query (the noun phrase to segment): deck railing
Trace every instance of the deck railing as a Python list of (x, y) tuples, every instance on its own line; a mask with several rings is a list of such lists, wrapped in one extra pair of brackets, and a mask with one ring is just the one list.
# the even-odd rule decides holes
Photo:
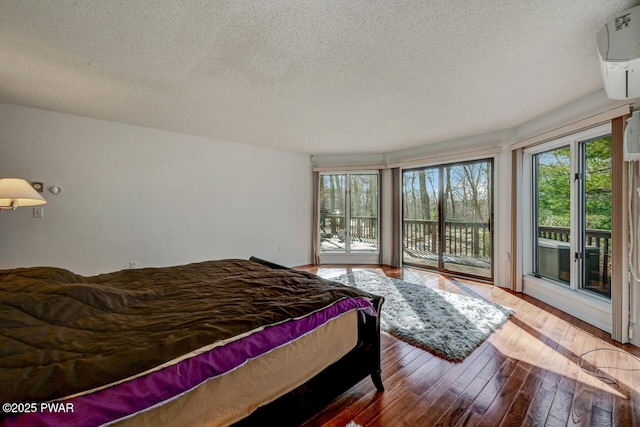
[[(377, 240), (378, 236), (377, 223), (377, 217), (373, 216), (352, 216), (350, 223), (350, 231), (352, 239), (369, 240)], [(330, 215), (322, 214), (320, 218), (320, 229), (321, 237), (327, 238), (328, 237), (339, 236), (344, 238), (345, 220), (344, 215)]]
[[(446, 221), (444, 225), (445, 241), (445, 253), (460, 257), (491, 259), (491, 237), (489, 223), (482, 222)], [(404, 248), (412, 251), (437, 254), (439, 245), (438, 224), (437, 220), (405, 219), (403, 223), (403, 230)], [(607, 230), (586, 229), (586, 245), (599, 248), (599, 273), (603, 283), (607, 283), (611, 276), (611, 231)], [(377, 217), (371, 216), (352, 216), (350, 226), (352, 239), (358, 239), (365, 240), (378, 238)], [(320, 221), (320, 228), (322, 237), (340, 236), (345, 227), (345, 217), (341, 215), (330, 215), (322, 214)], [(570, 229), (567, 227), (538, 226), (538, 237), (558, 241), (569, 242)]]
[[(448, 254), (460, 257), (481, 258), (491, 259), (491, 238), (489, 224), (484, 222), (445, 221), (444, 225), (445, 245), (444, 250)], [(436, 254), (439, 246), (438, 221), (434, 220), (404, 219), (403, 223), (404, 231), (404, 248), (409, 250), (430, 252)]]
[[(462, 257), (485, 258), (489, 259), (491, 253), (489, 223), (478, 222), (446, 221), (445, 226), (445, 251), (449, 254)], [(431, 220), (404, 220), (404, 248), (420, 252), (426, 252), (437, 253), (438, 243), (438, 230), (437, 221)], [(377, 239), (377, 218), (370, 216), (352, 216), (350, 226), (351, 238), (355, 240)], [(322, 215), (320, 221), (320, 228), (322, 237), (342, 236), (345, 220), (343, 215)]]

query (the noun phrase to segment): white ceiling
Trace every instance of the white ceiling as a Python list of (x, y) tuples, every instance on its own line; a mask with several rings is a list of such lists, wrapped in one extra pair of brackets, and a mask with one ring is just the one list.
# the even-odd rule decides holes
[(419, 0), (201, 1), (153, 0), (0, 0), (0, 102), (27, 106), (239, 142), (315, 154), (387, 152), (515, 127), (602, 88), (595, 40), (598, 30), (613, 16), (638, 4), (638, 0)]

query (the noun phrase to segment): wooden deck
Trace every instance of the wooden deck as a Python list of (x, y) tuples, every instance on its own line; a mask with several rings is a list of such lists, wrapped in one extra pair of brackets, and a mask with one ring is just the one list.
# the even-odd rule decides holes
[[(482, 297), (516, 309), (516, 315), (461, 363), (451, 363), (388, 335), (383, 335), (383, 379), (386, 389), (383, 393), (377, 393), (369, 377), (349, 389), (341, 389), (331, 383), (302, 392), (279, 407), (280, 402), (256, 414), (248, 425), (256, 421), (264, 425), (295, 426), (344, 426), (353, 420), (363, 426), (598, 426), (640, 426), (640, 349), (630, 345), (618, 345), (606, 333), (554, 308), (525, 295), (517, 294), (493, 286), (466, 280), (448, 278), (418, 269), (374, 268), (394, 278), (419, 278), (427, 286), (463, 294)], [(347, 271), (356, 267), (311, 267), (301, 268), (321, 275)], [(590, 351), (582, 360), (584, 369), (593, 371), (596, 364), (599, 369), (597, 377), (581, 369), (578, 363), (579, 356)]]

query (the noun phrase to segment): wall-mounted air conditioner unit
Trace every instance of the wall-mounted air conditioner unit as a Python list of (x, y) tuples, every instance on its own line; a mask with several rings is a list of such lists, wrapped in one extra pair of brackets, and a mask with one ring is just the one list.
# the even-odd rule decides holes
[(623, 100), (640, 97), (640, 5), (620, 14), (609, 21), (599, 32), (597, 36), (597, 44), (605, 92), (610, 99)]

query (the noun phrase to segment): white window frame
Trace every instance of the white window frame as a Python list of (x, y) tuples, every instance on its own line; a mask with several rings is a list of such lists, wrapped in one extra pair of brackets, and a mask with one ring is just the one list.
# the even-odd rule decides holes
[[(569, 286), (564, 286), (549, 279), (533, 276), (534, 213), (533, 198), (534, 187), (533, 176), (533, 155), (560, 147), (569, 145), (571, 152), (571, 177), (577, 173), (576, 151), (579, 143), (600, 137), (611, 133), (611, 124), (607, 123), (583, 131), (530, 147), (524, 149), (522, 165), (523, 173), (523, 188), (527, 193), (523, 199), (523, 289), (524, 293), (562, 310), (588, 323), (611, 333), (612, 325), (611, 300), (579, 288), (579, 263), (572, 262), (570, 273), (571, 277)], [(576, 183), (572, 180), (570, 197), (571, 221), (571, 229), (570, 250), (572, 254), (578, 251), (579, 239), (575, 238), (579, 217), (577, 195), (578, 189)]]
[[(323, 252), (319, 246), (318, 251), (320, 259), (320, 264), (379, 264), (380, 258), (381, 230), (380, 214), (381, 212), (381, 178), (379, 170), (338, 170), (324, 171), (320, 172), (319, 186), (322, 181), (322, 176), (329, 175), (346, 175), (345, 184), (347, 193), (345, 196), (345, 225), (348, 231), (350, 224), (350, 175), (377, 175), (378, 179), (377, 198), (377, 247), (377, 251), (354, 251), (350, 249), (350, 229), (345, 242), (345, 248), (342, 252), (341, 250)], [(319, 227), (319, 223), (314, 226)], [(318, 245), (322, 244), (319, 240)]]

